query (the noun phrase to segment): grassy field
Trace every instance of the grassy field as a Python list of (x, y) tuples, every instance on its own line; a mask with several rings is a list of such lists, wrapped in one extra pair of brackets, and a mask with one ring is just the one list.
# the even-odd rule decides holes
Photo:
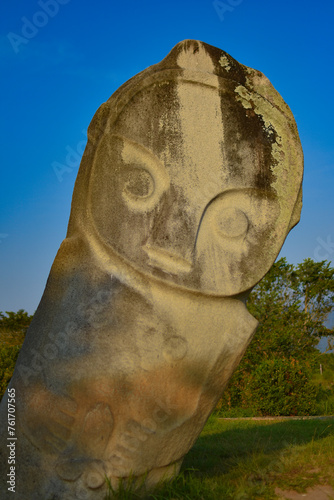
[[(244, 420), (240, 419), (226, 420), (211, 417), (194, 447), (185, 458), (181, 473), (176, 479), (144, 497), (150, 500), (174, 500), (178, 499), (191, 500), (227, 500), (278, 499), (274, 489), (304, 491), (309, 487), (322, 484), (334, 486), (334, 419), (290, 420)], [(116, 498), (121, 500), (141, 498), (127, 491), (126, 485), (121, 485)], [(108, 498), (115, 498), (111, 494)]]

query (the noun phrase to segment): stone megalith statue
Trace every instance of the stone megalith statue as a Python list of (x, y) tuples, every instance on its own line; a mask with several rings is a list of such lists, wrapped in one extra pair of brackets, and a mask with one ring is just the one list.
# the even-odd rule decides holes
[[(258, 323), (246, 309), (247, 294), (272, 266), (290, 229), (298, 222), (300, 216), (303, 157), (295, 121), (288, 106), (262, 73), (242, 65), (222, 50), (198, 41), (188, 40), (178, 43), (165, 59), (128, 80), (99, 108), (90, 125), (87, 144), (76, 181), (67, 236), (60, 247), (51, 270), (44, 293), (21, 350), (10, 385), (1, 404), (1, 499), (16, 498), (23, 500), (104, 499), (107, 491), (106, 477), (115, 489), (121, 477), (143, 481), (147, 488), (178, 473), (183, 458), (197, 438), (250, 341)], [(14, 482), (16, 497), (8, 490)]]

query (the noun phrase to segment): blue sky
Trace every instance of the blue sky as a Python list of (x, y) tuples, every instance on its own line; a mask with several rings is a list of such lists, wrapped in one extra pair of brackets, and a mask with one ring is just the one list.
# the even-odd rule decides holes
[[(307, 257), (334, 261), (333, 196), (334, 167), (333, 114), (333, 39), (334, 3), (330, 0), (319, 2), (304, 1), (230, 0), (218, 2), (216, 9), (212, 0), (128, 1), (97, 0), (90, 2), (75, 0), (13, 0), (0, 2), (1, 123), (0, 272), (0, 311), (24, 309), (33, 314), (39, 303), (53, 259), (66, 233), (72, 193), (88, 125), (98, 107), (124, 82), (138, 72), (162, 59), (178, 41), (189, 38), (201, 40), (225, 50), (241, 63), (260, 70), (267, 76), (292, 109), (296, 119), (305, 155), (304, 204), (301, 222), (289, 235), (281, 253), (292, 263), (298, 263)], [(54, 169), (56, 163), (68, 166), (68, 170), (58, 177)]]

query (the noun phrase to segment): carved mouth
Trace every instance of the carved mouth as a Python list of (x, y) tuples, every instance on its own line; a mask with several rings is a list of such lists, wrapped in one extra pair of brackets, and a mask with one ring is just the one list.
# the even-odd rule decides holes
[(162, 271), (173, 274), (181, 274), (189, 273), (192, 269), (192, 262), (189, 261), (178, 255), (172, 253), (166, 250), (156, 247), (151, 246), (147, 244), (143, 246), (144, 251), (145, 251), (149, 258), (149, 265), (153, 267), (160, 268)]

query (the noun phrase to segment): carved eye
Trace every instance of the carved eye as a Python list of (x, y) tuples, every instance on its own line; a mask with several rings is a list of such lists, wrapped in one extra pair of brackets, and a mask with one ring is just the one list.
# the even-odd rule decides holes
[(248, 218), (244, 212), (240, 209), (231, 207), (227, 207), (221, 212), (219, 216), (216, 220), (216, 227), (218, 231), (222, 236), (230, 238), (238, 238), (245, 235), (248, 230), (249, 222)]
[(148, 212), (155, 208), (161, 198), (162, 194), (169, 188), (169, 177), (164, 166), (158, 158), (150, 151), (143, 146), (121, 136), (113, 136), (114, 140), (122, 142), (121, 157), (123, 164), (121, 175), (122, 197), (129, 210), (136, 212)]
[(125, 183), (124, 188), (124, 194), (125, 194), (133, 199), (144, 198), (148, 198), (153, 194), (154, 190), (154, 181), (152, 177), (148, 171), (142, 168), (138, 167), (133, 167), (127, 171)]

